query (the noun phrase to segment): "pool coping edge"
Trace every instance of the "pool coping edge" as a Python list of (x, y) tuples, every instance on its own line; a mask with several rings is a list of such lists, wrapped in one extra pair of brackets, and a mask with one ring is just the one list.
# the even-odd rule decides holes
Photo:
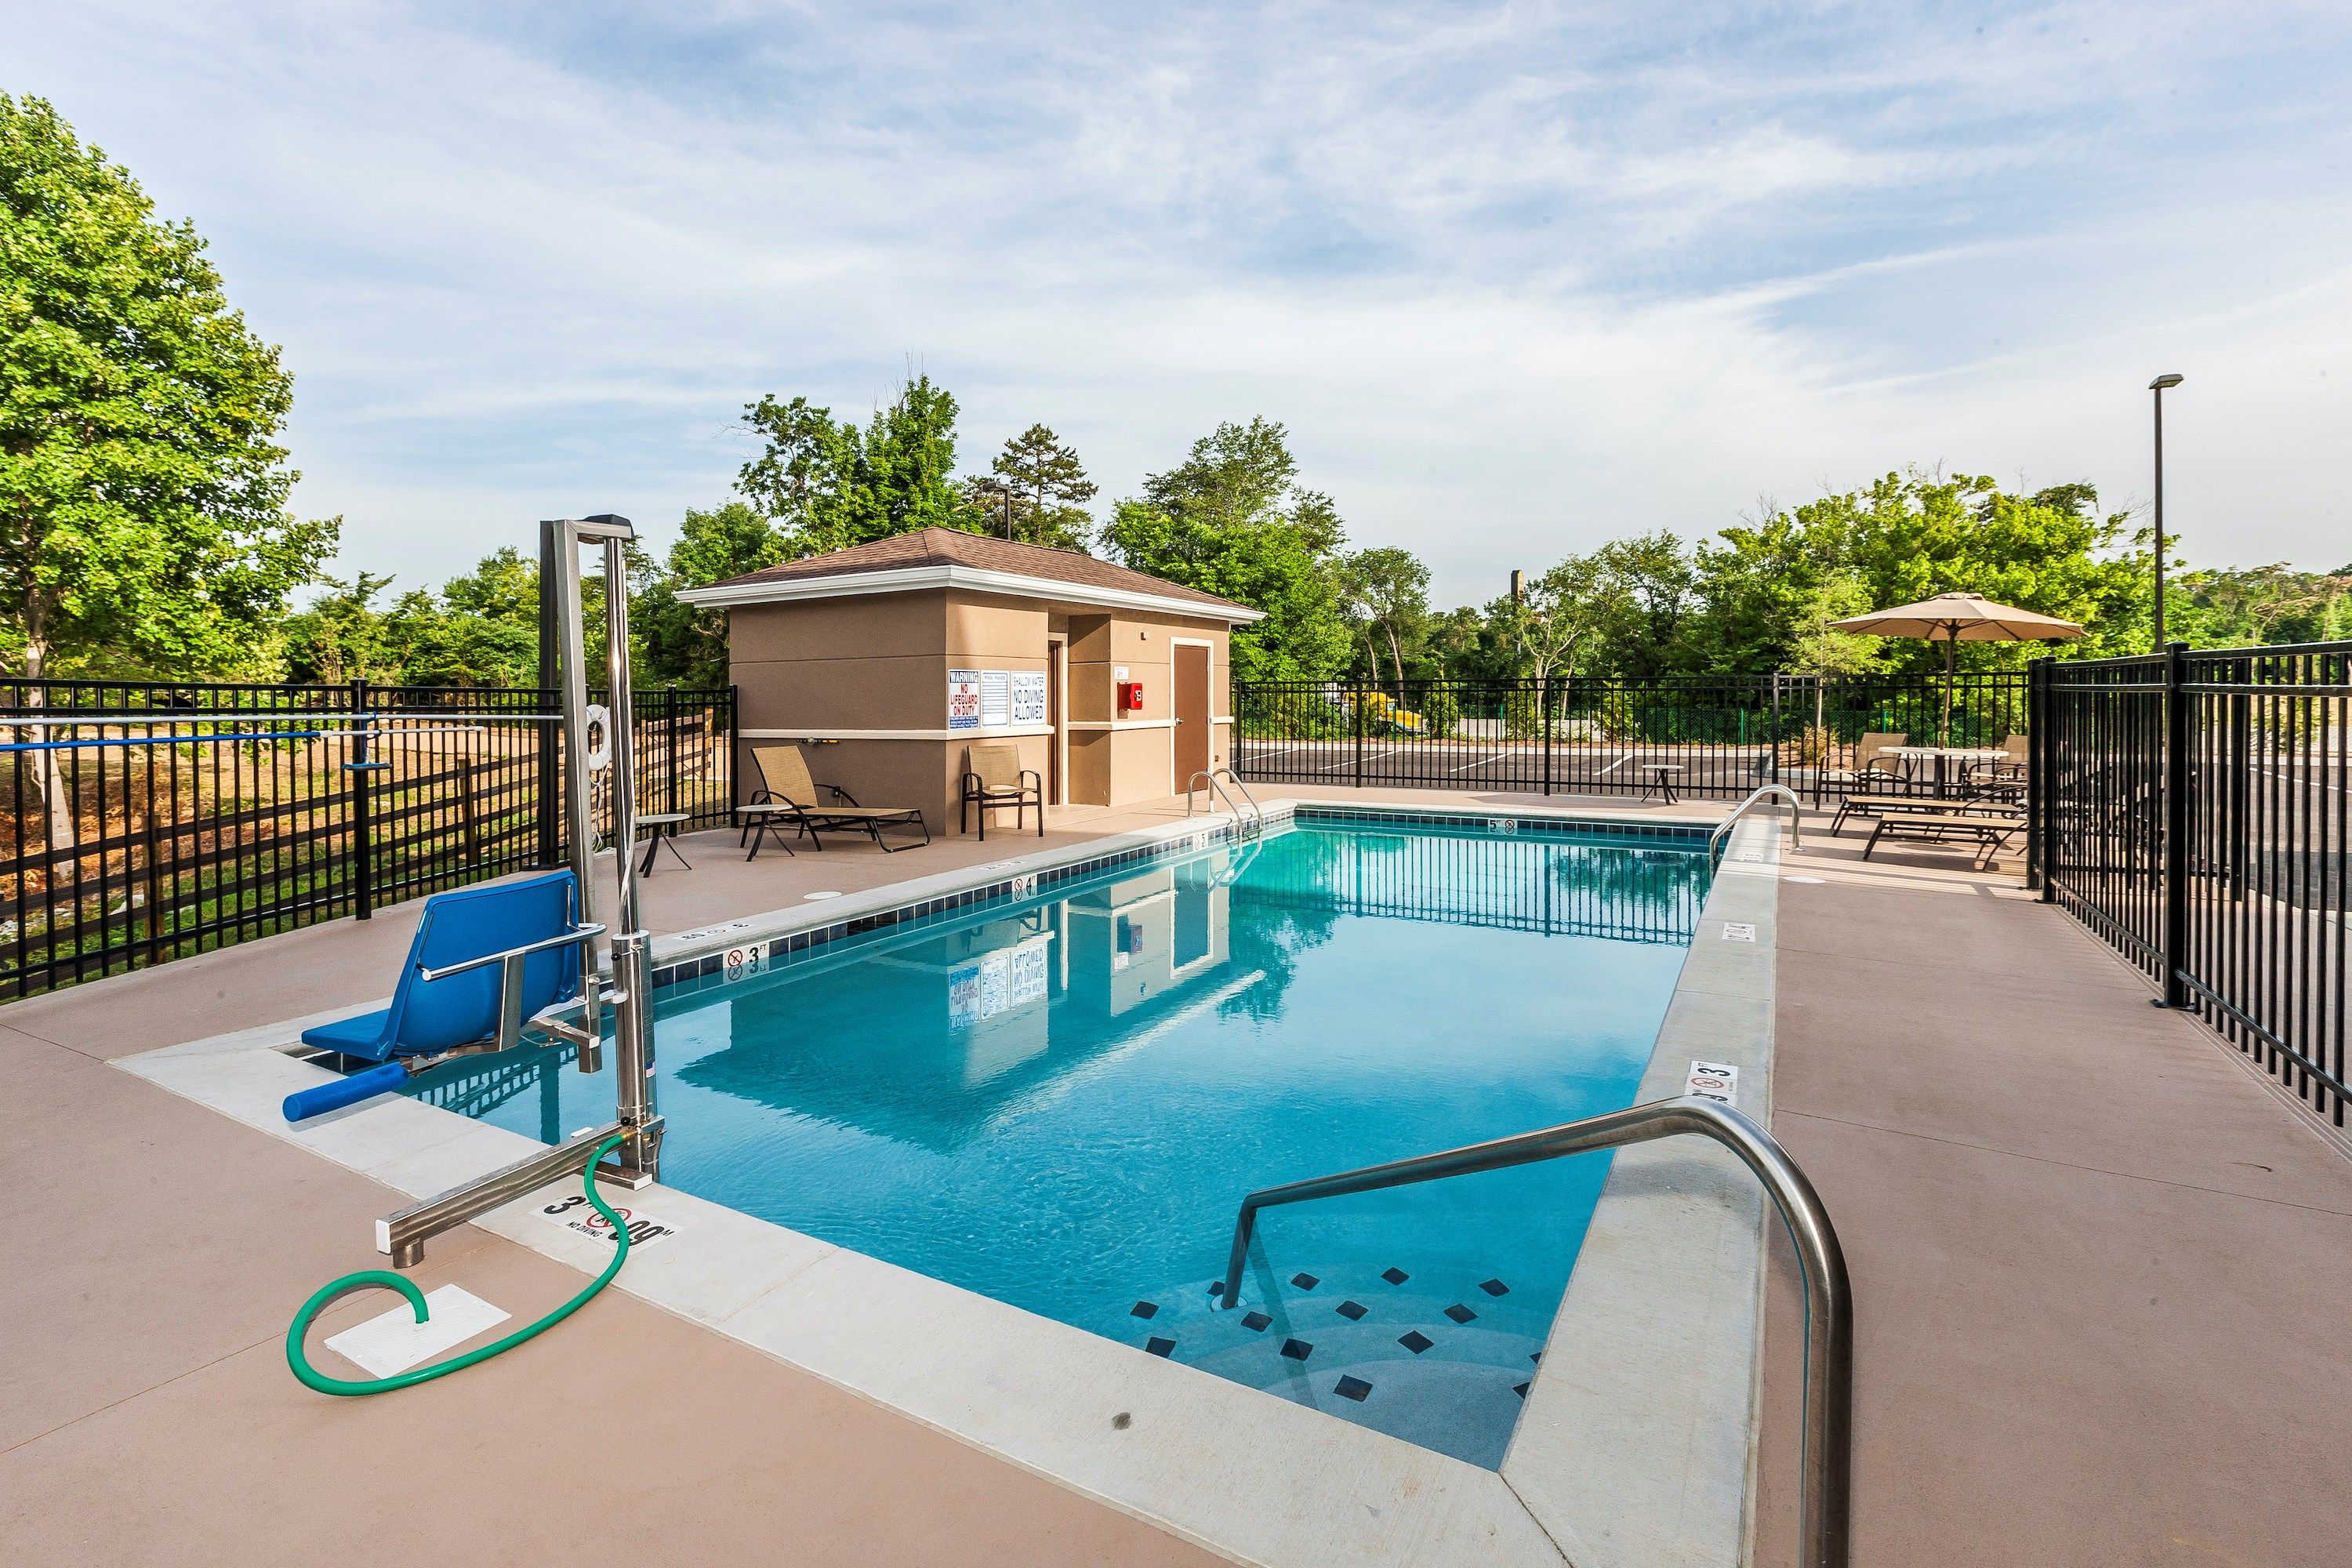
[[(1769, 1200), (1733, 1154), (1706, 1140), (1684, 1137), (1617, 1151), (1500, 1473), (1578, 1568), (1744, 1563), (1751, 1556)], [(1774, 955), (1780, 845), (1778, 822), (1751, 816), (1735, 826), (1680, 973), (1635, 1102), (1682, 1095), (1695, 1059), (1738, 1067), (1737, 1106), (1769, 1127), (1772, 1091)]]

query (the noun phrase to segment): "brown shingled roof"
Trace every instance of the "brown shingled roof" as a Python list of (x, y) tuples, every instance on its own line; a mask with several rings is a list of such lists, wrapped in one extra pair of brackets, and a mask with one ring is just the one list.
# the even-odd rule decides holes
[(1247, 610), (1248, 606), (1075, 551), (1041, 546), (941, 528), (931, 527), (769, 567), (710, 586), (730, 587), (859, 574), (930, 566), (952, 565), (1194, 602), (1220, 609)]

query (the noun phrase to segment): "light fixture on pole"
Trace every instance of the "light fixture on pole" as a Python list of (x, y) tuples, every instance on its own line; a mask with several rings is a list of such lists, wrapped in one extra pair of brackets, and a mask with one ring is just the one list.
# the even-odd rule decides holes
[(2165, 574), (2164, 483), (2162, 419), (2162, 393), (2181, 384), (2184, 378), (2179, 373), (2166, 373), (2156, 377), (2149, 384), (2154, 403), (2154, 517), (2155, 537), (2154, 562), (2154, 651), (2162, 652), (2166, 646), (2165, 621)]

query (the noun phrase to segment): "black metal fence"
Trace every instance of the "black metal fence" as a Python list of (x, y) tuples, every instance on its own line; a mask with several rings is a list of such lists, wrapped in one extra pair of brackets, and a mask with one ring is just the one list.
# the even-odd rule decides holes
[[(218, 947), (560, 860), (564, 853), (557, 694), (541, 689), (87, 681), (0, 679), (0, 738), (9, 811), (0, 837), (0, 1000)], [(640, 812), (683, 811), (693, 827), (730, 821), (734, 700), (730, 690), (636, 692), (634, 726)], [(610, 802), (598, 804), (609, 837)]]
[(1328, 682), (1239, 682), (1234, 689), (1234, 767), (1250, 782), (1422, 787), (1519, 793), (1661, 794), (1736, 799), (1765, 781), (1786, 784), (1816, 805), (1832, 804), (1852, 786), (1862, 744), (1871, 735), (1920, 746), (1990, 747), (2026, 730), (2027, 676), (2022, 671), (1958, 676), (1951, 687), (1948, 715), (1941, 677), (1820, 677), (1791, 675), (1667, 678), (1644, 682), (1573, 679), (1495, 682), (1431, 679), (1371, 685)]
[(2352, 897), (2352, 643), (2170, 653), (2035, 667), (2032, 700), (2043, 719), (2034, 728), (2034, 858), (2044, 899), (2059, 903), (2149, 975), (2168, 1005), (2191, 1009), (2339, 1127), (2345, 1120), (2348, 907)]

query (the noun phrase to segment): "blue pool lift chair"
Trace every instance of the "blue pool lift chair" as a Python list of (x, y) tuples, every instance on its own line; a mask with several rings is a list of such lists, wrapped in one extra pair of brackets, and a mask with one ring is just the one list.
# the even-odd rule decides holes
[(435, 1056), (488, 1040), (511, 1047), (525, 1019), (579, 995), (581, 965), (574, 949), (602, 932), (602, 926), (577, 924), (578, 892), (572, 872), (562, 870), (506, 883), (441, 893), (427, 900), (389, 1006), (303, 1031), (303, 1044), (373, 1062)]

